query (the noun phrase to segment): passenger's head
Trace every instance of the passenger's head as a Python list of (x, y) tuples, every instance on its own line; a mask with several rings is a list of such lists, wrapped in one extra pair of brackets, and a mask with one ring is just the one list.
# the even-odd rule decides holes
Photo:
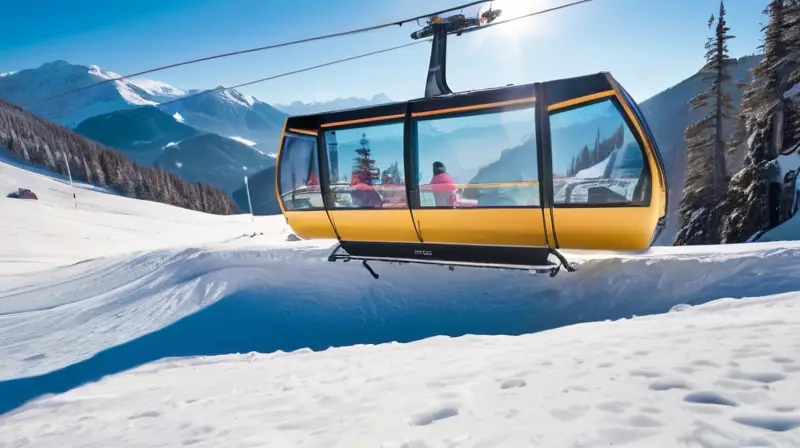
[(445, 167), (443, 163), (436, 160), (433, 164), (433, 171), (434, 175), (439, 174), (445, 173)]

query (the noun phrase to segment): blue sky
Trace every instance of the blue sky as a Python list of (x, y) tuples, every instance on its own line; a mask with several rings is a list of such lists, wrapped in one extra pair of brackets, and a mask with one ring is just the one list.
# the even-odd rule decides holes
[[(453, 6), (466, 0), (166, 0), (139, 0), (132, 2), (112, 2), (105, 0), (48, 0), (9, 3), (0, 17), (0, 72), (31, 68), (56, 59), (97, 66), (124, 74), (182, 60), (375, 24)], [(718, 10), (719, 0), (596, 0), (570, 8), (451, 39), (448, 51), (448, 76), (451, 89), (460, 90), (537, 81), (609, 70), (639, 102), (689, 76), (702, 66), (708, 16)], [(241, 89), (269, 103), (324, 100), (350, 96), (369, 97), (382, 92), (397, 100), (422, 96), (430, 45), (423, 44)], [(208, 88), (220, 85), (232, 85), (344, 57), (410, 42), (409, 34), (417, 27), (413, 23), (363, 34), (207, 62), (146, 75), (182, 88)], [(732, 57), (757, 53), (767, 0), (727, 0), (728, 22), (736, 38), (728, 42)], [(565, 3), (570, 0), (502, 0), (510, 12), (523, 13)]]

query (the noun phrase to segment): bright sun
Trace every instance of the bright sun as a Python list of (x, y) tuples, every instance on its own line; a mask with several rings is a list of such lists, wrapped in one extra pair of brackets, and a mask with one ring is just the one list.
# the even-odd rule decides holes
[[(501, 15), (497, 18), (496, 22), (503, 22), (520, 16), (530, 12), (530, 8), (526, 8), (521, 0), (495, 0), (488, 4), (483, 6), (480, 10), (479, 15), (490, 8), (502, 10)], [(516, 20), (510, 23), (497, 26), (494, 31), (505, 37), (517, 36), (525, 27), (524, 20)]]

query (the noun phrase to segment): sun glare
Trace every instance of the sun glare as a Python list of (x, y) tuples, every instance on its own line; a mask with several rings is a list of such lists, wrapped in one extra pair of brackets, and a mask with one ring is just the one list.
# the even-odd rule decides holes
[[(491, 8), (503, 11), (496, 22), (504, 22), (510, 19), (516, 18), (530, 12), (530, 8), (526, 8), (521, 0), (496, 0), (485, 6), (480, 11)], [(517, 36), (525, 27), (525, 19), (521, 19), (496, 27), (496, 32), (501, 35), (506, 36)]]

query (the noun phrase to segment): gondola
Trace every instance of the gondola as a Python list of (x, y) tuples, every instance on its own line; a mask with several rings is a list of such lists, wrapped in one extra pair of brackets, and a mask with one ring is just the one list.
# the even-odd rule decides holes
[[(445, 78), (446, 37), (479, 28), (473, 21), (437, 19), (429, 23), (430, 30), (416, 35), (434, 35), (425, 97), (412, 100), (287, 118), (277, 159), (276, 191), (283, 216), (296, 234), (303, 239), (337, 239), (339, 243), (329, 261), (359, 260), (377, 277), (366, 261), (378, 261), (529, 270), (556, 275), (561, 268), (576, 270), (559, 249), (638, 251), (647, 250), (667, 223), (668, 189), (663, 162), (652, 134), (637, 104), (610, 73), (604, 72), (575, 77), (457, 93), (450, 91)], [(500, 11), (492, 11), (492, 18), (479, 17), (478, 23), (493, 21)]]

